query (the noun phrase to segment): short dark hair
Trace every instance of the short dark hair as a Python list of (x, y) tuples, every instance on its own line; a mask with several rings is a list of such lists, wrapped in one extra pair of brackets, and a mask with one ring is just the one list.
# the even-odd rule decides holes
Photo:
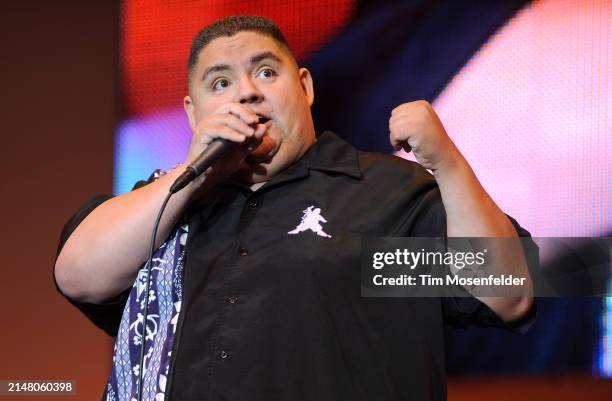
[(286, 49), (291, 58), (295, 61), (294, 55), (285, 37), (275, 22), (264, 17), (252, 15), (238, 15), (234, 16), (229, 16), (218, 20), (205, 27), (193, 39), (188, 61), (188, 71), (190, 76), (197, 62), (198, 57), (201, 51), (212, 41), (220, 37), (230, 37), (242, 31), (248, 31), (260, 33), (269, 36)]

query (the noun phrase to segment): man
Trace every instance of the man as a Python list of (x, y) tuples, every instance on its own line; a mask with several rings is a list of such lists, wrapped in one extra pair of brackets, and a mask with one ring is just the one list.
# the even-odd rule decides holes
[[(146, 342), (144, 399), (189, 400), (237, 399), (262, 400), (370, 400), (445, 399), (443, 324), (479, 323), (525, 330), (524, 318), (532, 308), (532, 297), (494, 298), (369, 299), (360, 297), (360, 241), (362, 236), (435, 236), (514, 237), (528, 234), (497, 208), (447, 134), (430, 105), (423, 101), (406, 103), (393, 110), (389, 124), (391, 145), (413, 151), (422, 166), (391, 156), (359, 152), (329, 132), (316, 137), (310, 108), (314, 100), (313, 82), (308, 69), (299, 68), (282, 34), (272, 22), (256, 16), (227, 17), (208, 26), (194, 38), (189, 61), (189, 94), (183, 102), (194, 135), (184, 164), (122, 196), (97, 198), (83, 207), (65, 228), (55, 268), (58, 289), (109, 333), (118, 333), (113, 366), (104, 399), (132, 399), (140, 369), (137, 353), (142, 340)], [(240, 145), (170, 200), (159, 226), (156, 257), (152, 269), (151, 314), (145, 325), (142, 313), (145, 292), (140, 269), (146, 259), (154, 218), (173, 181), (215, 138), (225, 138)], [(300, 226), (302, 216), (317, 210), (319, 231)], [(522, 254), (505, 273), (527, 276), (526, 262)]]

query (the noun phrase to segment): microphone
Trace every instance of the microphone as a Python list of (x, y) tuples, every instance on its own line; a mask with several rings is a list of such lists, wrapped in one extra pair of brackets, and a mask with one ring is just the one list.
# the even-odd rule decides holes
[[(238, 144), (229, 140), (221, 138), (217, 138), (207, 145), (207, 146), (202, 152), (186, 169), (175, 181), (168, 191), (173, 194), (179, 191), (204, 172), (216, 161), (236, 147)], [(268, 121), (268, 118), (260, 116), (258, 123), (262, 124)]]

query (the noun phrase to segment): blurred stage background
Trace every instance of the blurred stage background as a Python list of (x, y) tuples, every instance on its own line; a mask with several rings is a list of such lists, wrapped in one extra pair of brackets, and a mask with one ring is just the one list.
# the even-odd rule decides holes
[[(55, 292), (50, 274), (60, 227), (87, 197), (97, 193), (124, 192), (156, 168), (170, 168), (183, 159), (191, 136), (181, 104), (186, 91), (186, 61), (192, 37), (201, 27), (220, 17), (239, 13), (266, 15), (279, 23), (300, 62), (312, 71), (315, 84), (314, 116), (318, 131), (331, 129), (362, 150), (392, 152), (388, 139), (388, 119), (391, 108), (407, 101), (425, 99), (433, 103), (446, 128), (496, 202), (535, 236), (604, 236), (612, 233), (612, 94), (609, 80), (612, 69), (612, 0), (391, 1), (162, 1), (128, 0), (121, 2), (33, 2), (28, 6), (8, 5), (0, 25), (6, 37), (3, 112), (6, 116), (2, 168), (11, 172), (4, 187), (15, 189), (3, 208), (3, 243), (9, 249), (1, 298), (6, 313), (2, 328), (0, 379), (77, 379), (78, 400), (98, 399), (110, 368), (112, 343)], [(449, 400), (610, 399), (612, 370), (612, 298), (539, 299), (539, 319), (527, 335), (518, 336), (491, 329), (448, 330)]]

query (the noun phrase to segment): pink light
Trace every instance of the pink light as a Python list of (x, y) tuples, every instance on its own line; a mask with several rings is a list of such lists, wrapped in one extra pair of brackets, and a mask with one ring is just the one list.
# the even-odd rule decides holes
[(600, 235), (612, 230), (612, 130), (611, 117), (612, 93), (609, 83), (612, 10), (612, 1), (541, 0), (524, 9), (494, 36), (489, 41), (456, 76), (433, 104), (449, 133), (468, 160), (484, 186), (502, 209), (515, 217), (535, 236), (579, 236)]

